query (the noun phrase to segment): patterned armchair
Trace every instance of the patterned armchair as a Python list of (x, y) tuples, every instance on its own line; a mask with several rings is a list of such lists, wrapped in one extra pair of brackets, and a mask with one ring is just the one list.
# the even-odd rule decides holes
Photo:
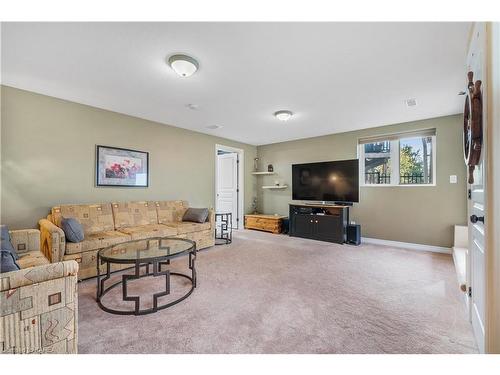
[(77, 293), (77, 279), (78, 265), (74, 260), (52, 263), (40, 252), (40, 233), (37, 229), (10, 231), (11, 240), (20, 257), (18, 261), (21, 270), (4, 273), (0, 273), (0, 353), (77, 353), (77, 326), (78, 322), (77, 309), (78, 300)]

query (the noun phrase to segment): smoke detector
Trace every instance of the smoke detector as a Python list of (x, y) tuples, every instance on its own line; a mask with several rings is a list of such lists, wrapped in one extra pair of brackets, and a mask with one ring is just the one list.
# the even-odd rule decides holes
[(415, 98), (410, 98), (405, 100), (405, 103), (407, 107), (412, 107), (417, 106), (417, 102)]

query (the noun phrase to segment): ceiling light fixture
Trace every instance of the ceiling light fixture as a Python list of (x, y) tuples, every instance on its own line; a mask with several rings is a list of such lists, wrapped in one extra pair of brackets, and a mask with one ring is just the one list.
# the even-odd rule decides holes
[(405, 103), (407, 107), (412, 107), (417, 106), (417, 100), (414, 98), (410, 98), (405, 100)]
[(278, 120), (283, 121), (288, 121), (293, 115), (293, 113), (291, 111), (287, 110), (280, 110), (276, 112), (275, 111), (274, 115)]
[(186, 78), (194, 74), (198, 70), (199, 66), (198, 62), (193, 58), (189, 56), (181, 54), (177, 54), (169, 57), (168, 62), (169, 66), (181, 77)]

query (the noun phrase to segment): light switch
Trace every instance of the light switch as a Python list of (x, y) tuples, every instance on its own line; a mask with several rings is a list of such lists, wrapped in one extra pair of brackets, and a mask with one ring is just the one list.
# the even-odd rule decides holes
[(449, 180), (451, 184), (456, 184), (457, 182), (457, 175), (450, 175)]

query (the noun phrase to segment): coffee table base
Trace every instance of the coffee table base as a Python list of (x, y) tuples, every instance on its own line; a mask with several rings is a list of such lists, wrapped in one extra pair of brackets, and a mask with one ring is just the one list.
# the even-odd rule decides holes
[[(111, 262), (106, 262), (106, 275), (102, 278), (100, 272), (100, 259), (97, 260), (97, 303), (102, 310), (112, 314), (123, 315), (146, 315), (172, 306), (186, 299), (193, 291), (196, 287), (196, 272), (194, 262), (196, 257), (191, 253), (189, 255), (189, 269), (191, 269), (191, 276), (182, 273), (172, 272), (168, 270), (162, 271), (160, 266), (170, 264), (169, 259), (165, 262), (158, 261), (154, 261), (150, 263), (143, 263), (137, 262), (134, 268), (136, 273), (123, 275), (121, 280), (109, 286), (105, 287), (105, 281), (111, 277)], [(140, 309), (140, 296), (129, 296), (127, 286), (129, 282), (135, 280), (146, 277), (160, 277), (165, 276), (165, 289), (164, 291), (153, 294), (153, 307), (146, 309)], [(158, 298), (170, 294), (170, 276), (177, 276), (185, 278), (191, 281), (191, 287), (185, 294), (173, 301), (158, 306)], [(133, 301), (136, 307), (132, 310), (119, 310), (108, 307), (103, 304), (102, 297), (112, 289), (120, 285), (122, 286), (122, 301)], [(141, 267), (146, 267), (146, 272), (142, 274), (140, 272)], [(150, 265), (153, 265), (153, 271), (150, 273)]]

